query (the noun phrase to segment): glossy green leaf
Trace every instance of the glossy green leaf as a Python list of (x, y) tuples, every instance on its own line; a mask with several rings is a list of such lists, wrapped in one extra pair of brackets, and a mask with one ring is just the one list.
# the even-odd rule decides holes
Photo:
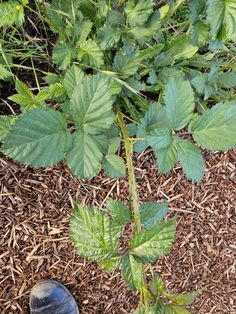
[(172, 221), (157, 223), (148, 231), (142, 231), (133, 238), (130, 243), (129, 246), (131, 254), (141, 258), (145, 263), (152, 263), (162, 256), (169, 252), (173, 243), (175, 239), (175, 220)]
[(8, 156), (24, 164), (33, 166), (46, 167), (53, 165), (64, 159), (64, 156), (70, 144), (70, 135), (67, 131), (67, 124), (61, 113), (53, 109), (34, 109), (19, 117), (17, 121), (12, 125), (11, 130), (4, 139), (3, 152)]
[(79, 84), (76, 89), (75, 89), (71, 99), (71, 113), (74, 121), (77, 127), (81, 128), (85, 131), (89, 133), (100, 133), (102, 130), (107, 129), (111, 126), (114, 120), (114, 115), (112, 109), (112, 103), (113, 103), (111, 94), (109, 90), (107, 80), (103, 77), (99, 75), (92, 75), (94, 76), (86, 77), (82, 80), (82, 84)]
[(200, 145), (205, 148), (212, 150), (216, 150), (225, 151), (231, 148), (236, 147), (236, 103), (232, 102), (228, 102), (226, 103), (220, 103), (214, 106), (209, 110), (204, 112), (204, 114), (198, 118), (192, 126), (192, 132), (194, 140)]
[(190, 121), (193, 114), (194, 106), (194, 94), (191, 86), (189, 81), (185, 81), (180, 79), (170, 79), (164, 90), (165, 93), (164, 98), (166, 106), (167, 115), (171, 123), (173, 129), (179, 130), (183, 128)]
[(157, 222), (162, 220), (166, 215), (168, 211), (168, 203), (166, 202), (156, 203), (158, 202), (146, 202), (148, 203), (143, 203), (140, 207), (140, 215), (141, 225), (146, 228), (149, 229)]

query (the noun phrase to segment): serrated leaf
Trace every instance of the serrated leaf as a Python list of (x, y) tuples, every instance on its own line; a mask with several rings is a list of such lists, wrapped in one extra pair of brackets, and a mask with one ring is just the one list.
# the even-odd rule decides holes
[(195, 105), (194, 102), (194, 94), (191, 86), (189, 81), (185, 81), (181, 79), (170, 79), (168, 84), (165, 86), (164, 93), (165, 93), (164, 97), (166, 108), (167, 115), (171, 123), (172, 128), (178, 130), (182, 129), (191, 119)]
[(66, 43), (57, 43), (54, 49), (53, 50), (52, 58), (53, 62), (57, 65), (59, 69), (64, 70), (66, 70), (70, 65), (72, 61), (75, 51), (73, 47), (70, 44)]
[(15, 23), (17, 27), (19, 27), (23, 24), (24, 20), (24, 7), (18, 1), (10, 0), (9, 1), (0, 3), (0, 27), (8, 27), (14, 25)]
[(225, 73), (220, 73), (218, 80), (218, 86), (222, 88), (232, 88), (236, 87), (236, 73), (230, 72), (223, 72)]
[(77, 56), (78, 61), (84, 60), (82, 62), (89, 66), (94, 67), (92, 66), (99, 67), (104, 64), (103, 57), (103, 53), (101, 49), (96, 42), (91, 39), (88, 39), (80, 44)]
[(236, 39), (236, 4), (235, 0), (207, 0), (207, 19), (210, 24), (211, 28), (211, 34), (216, 38), (222, 41), (230, 40), (235, 41)]
[(68, 96), (71, 97), (74, 91), (75, 87), (82, 83), (82, 81), (84, 77), (84, 73), (79, 67), (74, 64), (66, 71), (66, 73), (64, 79), (64, 86)]
[(98, 30), (98, 32), (97, 36), (101, 48), (104, 49), (104, 50), (113, 48), (119, 41), (122, 33), (122, 30), (117, 27), (115, 28), (111, 26), (107, 25), (108, 26), (104, 26)]
[(70, 135), (67, 131), (67, 124), (61, 113), (53, 109), (43, 110), (45, 109), (34, 109), (19, 117), (17, 121), (12, 125), (11, 130), (4, 139), (4, 143), (2, 151), (8, 156), (24, 164), (33, 166), (46, 167), (53, 165), (64, 159), (65, 153), (70, 143)]
[(138, 262), (132, 254), (127, 253), (122, 256), (121, 263), (121, 270), (125, 281), (129, 288), (133, 290), (139, 289), (142, 287), (143, 281), (143, 267), (142, 263)]
[(12, 77), (12, 73), (6, 69), (6, 67), (1, 64), (0, 65), (0, 80), (4, 80), (9, 78)]
[(139, 138), (143, 138), (143, 140), (139, 140), (135, 145), (135, 151), (137, 152), (141, 152), (147, 148), (148, 144), (146, 140), (146, 135), (156, 129), (169, 127), (169, 120), (168, 120), (166, 112), (160, 104), (154, 103), (150, 105), (150, 109), (146, 112), (145, 116), (143, 117), (138, 125), (137, 129), (137, 133), (136, 137)]
[(73, 173), (75, 175), (81, 178), (81, 179), (85, 178), (90, 179), (98, 174), (101, 169), (101, 165), (103, 157), (100, 141), (100, 136), (92, 135), (86, 133), (81, 130), (73, 135), (72, 145), (67, 157), (67, 162), (69, 167)]
[(79, 46), (84, 42), (85, 42), (90, 33), (92, 29), (93, 23), (91, 21), (87, 20), (85, 21), (80, 21), (80, 27), (76, 28), (77, 34), (76, 32), (76, 37), (78, 41), (77, 42), (77, 46)]
[(107, 176), (113, 178), (119, 178), (125, 175), (126, 169), (125, 163), (123, 159), (123, 158), (114, 154), (108, 154), (107, 156), (106, 154), (104, 161), (103, 159), (102, 168), (103, 168), (106, 175)]
[(169, 294), (167, 295), (170, 300), (176, 304), (181, 305), (188, 305), (192, 304), (193, 301), (199, 296), (200, 292), (200, 290), (198, 291), (196, 291), (183, 294), (175, 295)]
[(131, 254), (137, 256), (146, 263), (152, 263), (162, 256), (169, 252), (171, 248), (171, 246), (175, 239), (175, 219), (167, 222), (156, 223), (150, 230), (146, 231), (142, 231), (136, 235), (130, 243), (129, 246)]
[(214, 106), (209, 110), (204, 112), (204, 114), (198, 118), (192, 126), (192, 132), (194, 140), (200, 145), (205, 148), (212, 150), (216, 150), (225, 151), (236, 146), (236, 103), (228, 102), (224, 104), (220, 103)]
[(147, 20), (153, 11), (154, 5), (154, 1), (152, 0), (139, 0), (139, 1), (135, 3), (135, 1), (131, 0), (129, 0), (125, 8), (125, 12), (127, 16), (127, 20), (129, 24), (133, 27), (137, 26), (138, 25), (143, 25)]
[(172, 138), (171, 130), (167, 128), (158, 128), (160, 129), (155, 129), (155, 130), (146, 135), (146, 140), (148, 145), (152, 147), (154, 149), (160, 149), (165, 148), (171, 144)]
[(165, 310), (165, 314), (191, 314), (191, 311), (190, 311), (185, 308), (181, 306), (171, 304), (167, 304), (169, 305), (166, 305)]
[(120, 202), (109, 198), (106, 203), (107, 208), (109, 209), (109, 213), (114, 221), (120, 224), (123, 224), (129, 222), (131, 219), (131, 213), (130, 209)]
[(171, 170), (172, 170), (176, 163), (177, 157), (177, 150), (174, 144), (174, 142), (172, 142), (167, 148), (155, 150), (155, 154), (157, 158), (158, 172), (161, 173), (165, 173), (170, 171)]
[(138, 54), (139, 53), (136, 53), (132, 55), (127, 55), (122, 51), (118, 51), (115, 56), (114, 58), (113, 67), (113, 71), (117, 73), (121, 79), (125, 79), (131, 76), (137, 72), (139, 68), (141, 63), (141, 59)]
[(90, 208), (74, 203), (72, 215), (70, 221), (70, 237), (74, 243), (77, 250), (80, 255), (87, 258), (98, 262), (107, 269), (111, 270), (116, 267), (116, 263), (113, 263), (118, 255), (117, 253), (118, 239), (114, 234), (112, 229), (113, 227), (107, 215), (99, 210), (95, 208)]
[(146, 202), (148, 203), (143, 203), (140, 207), (140, 217), (141, 225), (145, 228), (149, 229), (157, 222), (162, 220), (166, 215), (168, 211), (168, 203), (166, 202), (159, 203), (155, 202)]
[(197, 146), (193, 144), (189, 141), (180, 139), (176, 139), (178, 140), (175, 140), (177, 151), (177, 159), (180, 163), (187, 178), (193, 181), (194, 182), (200, 182), (204, 174), (205, 168), (205, 163), (200, 150)]
[(10, 130), (11, 125), (17, 120), (17, 116), (10, 115), (12, 116), (0, 116), (0, 141), (2, 141), (6, 136), (8, 134)]
[(172, 42), (168, 43), (165, 49), (168, 54), (175, 60), (182, 59), (188, 59), (192, 57), (198, 50), (198, 47), (191, 44), (191, 40), (189, 36), (185, 35), (181, 35), (183, 36), (179, 36), (171, 41)]
[(74, 121), (77, 126), (85, 131), (89, 133), (100, 133), (101, 130), (108, 129), (112, 124), (114, 120), (114, 115), (112, 109), (112, 103), (113, 103), (111, 94), (109, 90), (107, 80), (103, 77), (98, 75), (94, 75), (89, 77), (85, 77), (82, 81), (83, 83), (78, 85), (73, 94), (71, 100), (71, 113)]

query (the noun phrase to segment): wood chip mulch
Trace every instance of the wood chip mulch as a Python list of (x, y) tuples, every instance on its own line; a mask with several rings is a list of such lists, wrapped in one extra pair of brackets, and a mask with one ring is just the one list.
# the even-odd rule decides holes
[[(75, 296), (82, 314), (117, 313), (115, 314), (132, 313), (138, 302), (138, 295), (127, 289), (118, 271), (108, 274), (100, 270), (96, 265), (77, 256), (68, 238), (68, 225), (71, 209), (70, 200), (74, 199), (81, 202), (102, 207), (109, 196), (128, 203), (128, 194), (127, 177), (120, 180), (111, 180), (102, 175), (90, 181), (80, 180), (72, 176), (64, 163), (49, 169), (31, 169), (12, 162), (1, 155), (0, 160), (0, 313), (29, 313), (28, 300), (30, 289), (41, 278), (55, 278), (63, 282)], [(135, 157), (135, 162), (140, 201), (154, 201), (168, 199), (170, 207), (169, 216), (177, 215), (177, 239), (171, 253), (158, 261), (154, 267), (160, 273), (171, 291), (179, 293), (201, 288), (204, 292), (190, 307), (193, 313), (205, 314), (209, 313), (230, 314), (236, 313), (236, 186), (236, 149), (226, 153), (205, 154), (207, 169), (204, 179), (199, 185), (194, 185), (183, 176), (182, 170), (177, 166), (171, 174), (158, 176), (153, 154), (149, 151)]]

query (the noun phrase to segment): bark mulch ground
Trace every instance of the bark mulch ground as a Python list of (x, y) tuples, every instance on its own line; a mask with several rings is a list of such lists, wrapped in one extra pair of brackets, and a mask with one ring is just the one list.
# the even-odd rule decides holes
[[(105, 313), (131, 313), (138, 302), (138, 296), (127, 289), (118, 271), (111, 274), (104, 273), (96, 265), (77, 256), (68, 238), (68, 223), (71, 210), (70, 199), (102, 207), (109, 196), (128, 203), (127, 177), (120, 180), (111, 180), (102, 175), (91, 181), (82, 181), (72, 176), (64, 164), (48, 169), (29, 169), (0, 156), (0, 302), (0, 313), (28, 313), (28, 300), (30, 288), (41, 278), (55, 278), (62, 281), (71, 290), (79, 304), (82, 314)], [(136, 172), (140, 197), (140, 201), (151, 201), (168, 199), (170, 206), (170, 216), (177, 214), (177, 239), (171, 253), (157, 262), (155, 268), (160, 273), (171, 291), (180, 293), (199, 288), (203, 288), (203, 293), (190, 308), (193, 313), (224, 313), (231, 314), (236, 313), (236, 279), (235, 275), (236, 263), (235, 255), (236, 251), (236, 150), (225, 153), (206, 154), (207, 170), (203, 181), (198, 185), (194, 185), (183, 177), (181, 169), (177, 167), (171, 174), (158, 176), (152, 152), (147, 152), (135, 158)]]

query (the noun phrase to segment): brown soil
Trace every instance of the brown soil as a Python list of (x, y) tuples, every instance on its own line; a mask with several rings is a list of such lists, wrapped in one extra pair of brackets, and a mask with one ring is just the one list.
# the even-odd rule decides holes
[[(38, 280), (44, 278), (56, 278), (64, 283), (76, 297), (82, 314), (105, 313), (131, 313), (138, 303), (138, 296), (127, 289), (118, 271), (108, 274), (100, 270), (96, 265), (77, 256), (67, 236), (69, 216), (71, 211), (70, 199), (102, 207), (107, 197), (110, 196), (128, 203), (128, 190), (126, 177), (120, 180), (111, 180), (102, 175), (91, 181), (80, 180), (72, 176), (64, 164), (46, 170), (26, 168), (0, 156), (0, 308), (0, 313), (28, 313), (28, 303), (29, 291)], [(236, 221), (236, 151), (206, 155), (207, 170), (203, 181), (198, 185), (194, 185), (184, 178), (181, 169), (177, 167), (171, 174), (158, 176), (153, 156), (149, 151), (135, 158), (136, 172), (140, 197), (140, 201), (151, 201), (169, 199), (170, 215), (177, 214), (177, 239), (171, 253), (157, 262), (155, 268), (162, 276), (170, 290), (179, 293), (199, 288), (203, 288), (203, 293), (191, 307), (192, 313), (224, 313), (231, 314), (236, 313), (236, 279), (235, 275), (236, 261), (235, 257)]]

